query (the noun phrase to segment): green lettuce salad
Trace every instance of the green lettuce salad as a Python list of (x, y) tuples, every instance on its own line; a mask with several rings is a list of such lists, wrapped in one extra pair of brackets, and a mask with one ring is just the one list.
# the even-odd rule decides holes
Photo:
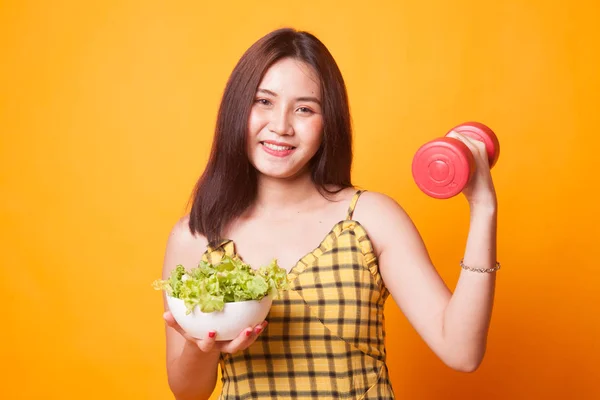
[(270, 265), (261, 267), (257, 271), (244, 263), (240, 259), (224, 256), (221, 261), (214, 265), (203, 261), (196, 267), (188, 271), (181, 265), (177, 265), (168, 279), (155, 280), (152, 285), (155, 290), (164, 290), (169, 296), (183, 300), (187, 310), (187, 314), (191, 313), (196, 305), (203, 312), (221, 311), (226, 303), (253, 300), (259, 300), (268, 295), (279, 298), (280, 292), (288, 289), (287, 273), (285, 269), (279, 267), (276, 260), (271, 261)]

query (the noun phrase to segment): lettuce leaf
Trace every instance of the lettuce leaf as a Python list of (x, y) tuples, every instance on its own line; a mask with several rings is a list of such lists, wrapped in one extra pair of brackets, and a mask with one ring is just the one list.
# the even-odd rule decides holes
[(197, 266), (188, 271), (182, 265), (178, 265), (172, 271), (169, 278), (156, 280), (152, 283), (153, 289), (165, 291), (169, 296), (183, 300), (187, 310), (187, 314), (191, 313), (196, 305), (203, 312), (221, 311), (226, 303), (253, 300), (259, 300), (268, 295), (275, 299), (279, 298), (281, 291), (289, 289), (286, 270), (278, 266), (276, 259), (268, 265), (255, 270), (240, 260), (226, 255), (215, 265), (202, 261)]

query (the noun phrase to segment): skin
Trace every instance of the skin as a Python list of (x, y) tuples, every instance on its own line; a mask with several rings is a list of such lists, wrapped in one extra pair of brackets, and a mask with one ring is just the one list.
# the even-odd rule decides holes
[[(355, 192), (353, 188), (343, 190), (332, 200), (325, 200), (311, 181), (307, 163), (318, 150), (322, 140), (323, 119), (320, 105), (321, 95), (317, 74), (307, 65), (294, 59), (285, 59), (270, 67), (261, 83), (249, 118), (248, 157), (259, 173), (257, 200), (243, 215), (227, 227), (225, 236), (235, 241), (237, 253), (252, 266), (266, 265), (274, 258), (289, 271), (298, 260), (318, 245), (335, 223), (344, 218), (350, 199)], [(492, 308), (496, 273), (480, 273), (462, 270), (454, 294), (449, 290), (435, 269), (417, 229), (402, 207), (393, 199), (383, 194), (369, 191), (362, 194), (353, 216), (367, 229), (379, 261), (380, 273), (393, 298), (417, 332), (445, 364), (459, 371), (470, 372), (477, 369), (484, 356)], [(199, 340), (189, 337), (174, 321), (165, 303), (165, 319), (167, 327), (167, 363), (170, 386), (177, 399), (208, 398), (215, 387), (219, 352), (234, 353), (250, 346), (266, 326), (266, 322), (246, 329), (233, 341), (221, 342), (209, 337)], [(465, 143), (473, 153), (477, 167), (473, 178), (462, 192), (469, 206), (470, 228), (465, 247), (464, 260), (465, 265), (481, 268), (493, 268), (496, 260), (496, 235), (497, 201), (484, 144), (454, 132), (449, 135)], [(192, 236), (187, 228), (187, 216), (174, 226), (168, 241), (163, 270), (165, 280), (176, 264), (196, 265), (206, 247), (206, 239), (200, 236)], [(268, 153), (264, 147), (264, 141), (273, 141), (295, 147), (287, 157), (278, 157)]]

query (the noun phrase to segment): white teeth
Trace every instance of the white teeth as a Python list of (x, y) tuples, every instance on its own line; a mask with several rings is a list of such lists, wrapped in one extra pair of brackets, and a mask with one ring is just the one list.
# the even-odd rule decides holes
[(284, 146), (280, 146), (264, 142), (262, 144), (270, 149), (277, 151), (281, 151), (290, 150), (294, 148), (292, 147)]

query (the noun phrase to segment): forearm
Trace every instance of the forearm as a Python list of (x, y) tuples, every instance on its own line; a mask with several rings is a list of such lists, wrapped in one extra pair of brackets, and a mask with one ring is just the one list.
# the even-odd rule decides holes
[(216, 384), (217, 374), (217, 368), (219, 357), (219, 351), (215, 350), (208, 353), (202, 352), (194, 343), (186, 342), (181, 353), (178, 357), (171, 361), (168, 367), (168, 375), (169, 385), (174, 395), (177, 400), (195, 400), (208, 399), (212, 393)]
[[(443, 330), (443, 338), (448, 357), (454, 363), (458, 369), (469, 371), (476, 369), (482, 361), (485, 351), (493, 304), (496, 276), (496, 272), (484, 273), (470, 271), (462, 269), (454, 292), (444, 313)], [(464, 257), (464, 264), (469, 267), (480, 268), (494, 268), (496, 261), (497, 208), (488, 208), (472, 209), (470, 227)]]

